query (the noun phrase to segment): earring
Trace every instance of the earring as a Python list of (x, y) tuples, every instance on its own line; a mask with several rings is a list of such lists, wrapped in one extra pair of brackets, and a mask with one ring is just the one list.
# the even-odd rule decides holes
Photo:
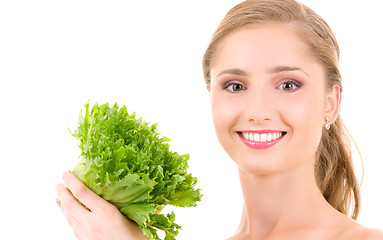
[(326, 130), (329, 130), (330, 128), (330, 123), (329, 125), (330, 117), (326, 116), (325, 121), (326, 119), (326, 123), (325, 126)]

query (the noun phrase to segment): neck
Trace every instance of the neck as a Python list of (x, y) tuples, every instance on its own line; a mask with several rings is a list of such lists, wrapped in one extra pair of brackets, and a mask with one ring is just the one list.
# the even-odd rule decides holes
[(249, 173), (239, 169), (239, 173), (244, 199), (244, 210), (240, 226), (238, 231), (252, 237), (252, 239), (261, 239), (271, 235), (275, 232), (282, 231), (294, 227), (307, 227), (315, 221), (312, 216), (323, 216), (323, 210), (330, 211), (331, 207), (326, 201), (317, 187), (313, 170), (313, 166), (301, 166), (303, 167), (275, 175), (258, 175)]

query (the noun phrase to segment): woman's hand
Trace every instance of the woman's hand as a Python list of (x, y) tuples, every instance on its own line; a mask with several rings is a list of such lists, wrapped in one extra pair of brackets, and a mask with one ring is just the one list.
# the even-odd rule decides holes
[(58, 198), (57, 202), (70, 226), (71, 226), (77, 239), (82, 240), (95, 240), (99, 239), (106, 240), (142, 240), (147, 239), (139, 228), (137, 224), (129, 220), (124, 216), (120, 212), (116, 207), (100, 197), (89, 189), (71, 173), (65, 172), (63, 175), (64, 182), (66, 187), (62, 184), (56, 185), (56, 190), (58, 194)]

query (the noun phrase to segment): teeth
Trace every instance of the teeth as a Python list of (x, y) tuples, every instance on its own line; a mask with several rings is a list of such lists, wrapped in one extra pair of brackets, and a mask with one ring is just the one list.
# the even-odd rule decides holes
[(249, 139), (250, 141), (254, 141), (254, 134), (250, 133), (249, 135)]
[(260, 142), (266, 142), (267, 138), (267, 134), (266, 133), (262, 133), (261, 136)]
[(261, 133), (243, 132), (242, 135), (245, 139), (252, 141), (259, 142), (268, 142), (273, 141), (281, 137), (282, 137), (282, 132), (265, 133)]
[(260, 140), (260, 134), (254, 134), (254, 141), (259, 142)]

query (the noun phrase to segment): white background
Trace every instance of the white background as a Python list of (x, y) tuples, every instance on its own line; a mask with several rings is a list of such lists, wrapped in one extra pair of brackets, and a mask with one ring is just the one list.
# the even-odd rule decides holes
[[(0, 239), (74, 239), (71, 231), (55, 202), (55, 182), (61, 182), (61, 172), (76, 165), (79, 150), (75, 140), (69, 133), (68, 128), (76, 128), (79, 111), (89, 99), (93, 103), (117, 102), (135, 112), (145, 120), (159, 123), (160, 133), (172, 139), (172, 149), (180, 153), (191, 153), (190, 170), (197, 178), (205, 196), (197, 208), (176, 209), (177, 221), (184, 228), (177, 239), (223, 239), (231, 235), (237, 227), (242, 207), (242, 198), (237, 176), (236, 167), (219, 146), (212, 124), (208, 94), (203, 80), (201, 62), (204, 51), (216, 27), (226, 12), (240, 1), (230, 0), (212, 0), (182, 1), (178, 0), (118, 1), (56, 1), (50, 0), (24, 1), (0, 1), (0, 185)], [(355, 1), (305, 0), (303, 2), (320, 14), (333, 28), (341, 47), (341, 68), (344, 84), (342, 114), (364, 156), (365, 176), (362, 189), (363, 205), (360, 222), (370, 227), (383, 228), (383, 187), (382, 127), (383, 83), (382, 71), (383, 37), (381, 26), (383, 19), (378, 0)], [(358, 163), (358, 176), (362, 172)]]

